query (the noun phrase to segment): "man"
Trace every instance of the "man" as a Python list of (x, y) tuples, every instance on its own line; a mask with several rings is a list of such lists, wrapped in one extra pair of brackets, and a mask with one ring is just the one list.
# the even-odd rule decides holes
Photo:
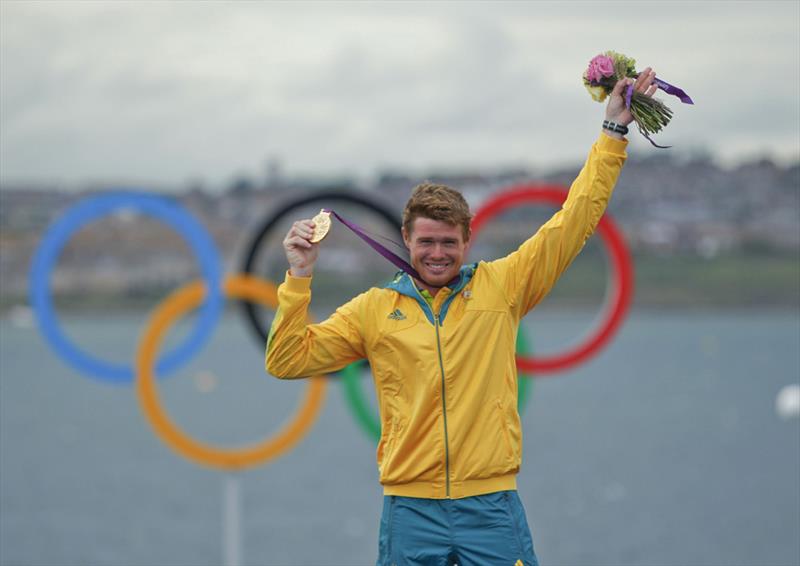
[[(385, 494), (377, 565), (534, 565), (538, 564), (524, 510), (516, 491), (516, 477), (521, 461), (521, 426), (517, 410), (516, 335), (520, 319), (543, 299), (592, 234), (605, 209), (626, 156), (624, 132), (633, 119), (624, 102), (623, 92), (630, 80), (619, 81), (609, 99), (604, 127), (561, 210), (514, 252), (498, 260), (462, 266), (469, 245), (471, 213), (461, 194), (448, 187), (426, 183), (415, 188), (404, 210), (402, 234), (419, 279), (402, 272), (385, 288), (372, 288), (339, 308), (328, 320), (318, 324), (306, 324), (312, 272), (320, 250), (312, 240), (314, 221), (304, 219), (293, 224), (283, 243), (290, 268), (279, 290), (279, 307), (272, 325), (266, 353), (266, 369), (278, 378), (299, 377), (333, 372), (359, 359), (369, 359), (377, 391), (383, 431), (376, 455)], [(636, 80), (634, 90), (652, 97), (655, 74), (649, 67)]]

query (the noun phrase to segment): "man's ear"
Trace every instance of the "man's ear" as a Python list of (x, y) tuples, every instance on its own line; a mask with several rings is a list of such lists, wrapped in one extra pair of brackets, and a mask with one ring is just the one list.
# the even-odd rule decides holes
[(405, 226), (401, 227), (401, 232), (404, 243), (406, 247), (410, 249), (410, 235), (406, 230)]

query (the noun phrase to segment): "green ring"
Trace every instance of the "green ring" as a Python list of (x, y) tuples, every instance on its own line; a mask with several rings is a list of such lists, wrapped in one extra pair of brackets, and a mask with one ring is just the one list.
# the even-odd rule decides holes
[[(534, 383), (533, 378), (533, 374), (529, 373), (522, 373), (521, 375), (524, 379), (518, 379), (518, 400), (517, 407), (518, 411), (522, 416), (529, 396), (532, 392)], [(532, 349), (526, 336), (522, 324), (519, 324), (516, 340), (516, 352), (525, 356), (529, 356), (533, 354)]]
[[(370, 439), (377, 443), (380, 439), (381, 433), (381, 427), (379, 419), (372, 414), (371, 408), (365, 399), (360, 388), (359, 373), (361, 368), (367, 363), (364, 359), (347, 365), (341, 372), (345, 396), (349, 407), (357, 423), (364, 431)], [(518, 380), (518, 411), (522, 414), (527, 401), (533, 387), (532, 374), (520, 374), (527, 379)], [(532, 354), (528, 345), (522, 325), (520, 325), (516, 341), (516, 349), (518, 354), (528, 355)]]

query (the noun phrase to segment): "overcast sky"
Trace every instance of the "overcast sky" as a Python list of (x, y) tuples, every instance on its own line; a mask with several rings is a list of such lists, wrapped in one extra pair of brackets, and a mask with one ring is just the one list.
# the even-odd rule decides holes
[[(604, 106), (592, 101), (580, 82), (589, 58), (610, 48), (636, 58), (638, 69), (651, 64), (662, 78), (684, 88), (697, 103), (691, 107), (662, 94), (675, 113), (672, 124), (656, 138), (682, 152), (705, 147), (723, 163), (765, 155), (787, 162), (800, 157), (800, 2), (568, 2), (556, 3), (402, 2), (102, 2), (21, 2), (2, 0), (0, 7), (0, 183), (51, 182), (76, 186), (86, 182), (140, 182), (179, 187), (198, 179), (210, 188), (222, 187), (238, 174), (263, 179), (267, 157), (279, 158), (287, 174), (356, 175), (365, 180), (382, 169), (487, 168), (522, 165), (535, 171), (582, 160), (602, 122)], [(631, 134), (631, 153), (657, 152), (639, 134)]]

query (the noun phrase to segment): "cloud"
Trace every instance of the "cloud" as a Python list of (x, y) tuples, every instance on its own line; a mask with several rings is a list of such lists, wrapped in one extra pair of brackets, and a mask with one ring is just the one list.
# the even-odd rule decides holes
[(734, 159), (748, 152), (765, 151), (784, 158), (796, 158), (800, 151), (797, 71), (800, 47), (800, 7), (795, 3), (639, 3), (633, 11), (630, 3), (280, 3), (0, 2), (0, 121), (0, 181), (47, 179), (76, 183), (93, 179), (133, 179), (178, 185), (197, 176), (219, 185), (242, 170), (257, 174), (268, 155), (282, 157), (290, 171), (368, 174), (381, 167), (482, 166), (511, 163), (539, 166), (581, 160), (596, 133), (604, 112), (582, 89), (579, 77), (590, 56), (612, 48), (636, 57), (640, 64), (652, 63), (663, 77), (684, 87), (698, 103), (690, 108), (670, 99), (676, 118), (661, 137), (676, 145), (704, 145), (723, 158)]

